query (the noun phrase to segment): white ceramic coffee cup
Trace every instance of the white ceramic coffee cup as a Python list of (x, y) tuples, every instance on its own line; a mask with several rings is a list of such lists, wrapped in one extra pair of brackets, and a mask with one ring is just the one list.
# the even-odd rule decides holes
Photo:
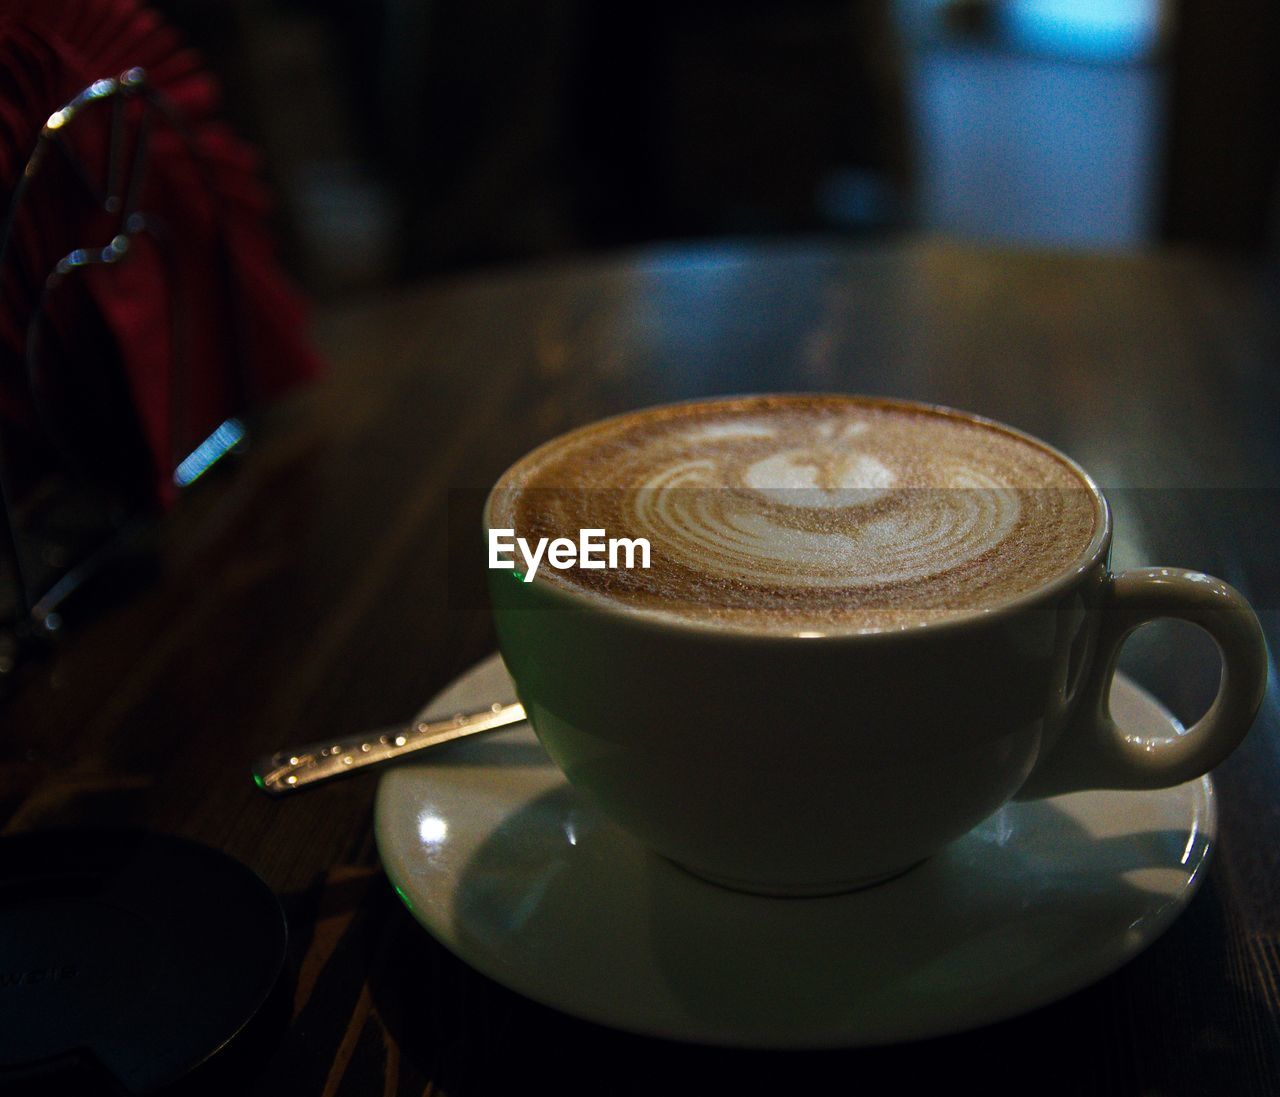
[[(1015, 797), (1040, 797), (1087, 788), (1134, 789), (1177, 785), (1205, 773), (1232, 752), (1251, 726), (1266, 687), (1267, 661), (1263, 633), (1251, 608), (1231, 586), (1198, 572), (1167, 567), (1110, 572), (1111, 514), (1105, 498), (1085, 472), (1062, 454), (1095, 498), (1096, 531), (1072, 570), (998, 606), (898, 631), (789, 635), (648, 615), (550, 583), (521, 581), (510, 571), (490, 571), (490, 587), (502, 655), (539, 739), (569, 780), (644, 844), (710, 881), (749, 891), (794, 895), (834, 893), (883, 881), (911, 868)], [(1160, 743), (1134, 741), (1109, 718), (1108, 697), (1120, 646), (1137, 626), (1158, 618), (1184, 618), (1206, 629), (1223, 657), (1220, 689), (1209, 711), (1182, 735)], [(1052, 447), (1011, 430), (1053, 454)]]

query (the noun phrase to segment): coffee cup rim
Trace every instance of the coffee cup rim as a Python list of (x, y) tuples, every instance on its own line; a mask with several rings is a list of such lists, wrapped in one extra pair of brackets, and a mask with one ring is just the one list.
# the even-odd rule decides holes
[(1044, 451), (1067, 466), (1087, 488), (1094, 504), (1094, 531), (1086, 547), (1068, 567), (1036, 587), (990, 606), (961, 610), (940, 619), (882, 628), (828, 627), (789, 631), (744, 625), (706, 622), (674, 614), (619, 606), (602, 597), (533, 578), (540, 596), (566, 601), (567, 607), (601, 614), (633, 627), (717, 637), (727, 642), (855, 640), (870, 642), (927, 634), (932, 635), (978, 627), (1052, 599), (1075, 584), (1107, 557), (1112, 537), (1112, 509), (1098, 484), (1079, 462), (1038, 437), (994, 419), (938, 403), (901, 398), (847, 393), (791, 391), (725, 394), (651, 405), (600, 418), (560, 433), (531, 449), (505, 468), (487, 494), (481, 515), (486, 539), (491, 528), (490, 517), (496, 489), (510, 471), (570, 436), (645, 412), (754, 399), (785, 399), (840, 400), (869, 406), (922, 412), (965, 421), (1008, 435)]

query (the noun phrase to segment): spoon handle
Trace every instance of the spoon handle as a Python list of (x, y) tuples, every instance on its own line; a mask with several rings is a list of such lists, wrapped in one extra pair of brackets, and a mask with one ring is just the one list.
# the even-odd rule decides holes
[(347, 774), (367, 766), (383, 763), (443, 743), (507, 726), (525, 720), (525, 714), (522, 705), (496, 703), (485, 709), (440, 720), (420, 721), (407, 727), (366, 733), (343, 740), (327, 740), (278, 752), (258, 759), (251, 768), (255, 784), (269, 795), (280, 796)]

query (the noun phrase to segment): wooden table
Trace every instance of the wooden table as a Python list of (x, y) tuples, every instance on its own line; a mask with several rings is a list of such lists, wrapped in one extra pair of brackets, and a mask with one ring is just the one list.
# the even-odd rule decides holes
[[(892, 1078), (900, 1094), (973, 1082), (989, 1093), (1266, 1094), (1280, 1092), (1280, 713), (1273, 690), (1246, 745), (1215, 774), (1221, 805), (1221, 839), (1201, 893), (1162, 939), (1120, 971), (1072, 997), (1014, 1021), (912, 1047), (824, 1053), (738, 1052), (673, 1044), (598, 1028), (527, 1001), (467, 969), (417, 927), (380, 874), (371, 828), (373, 772), (281, 802), (267, 799), (247, 779), (248, 760), (275, 747), (399, 721), (495, 645), (479, 589), (478, 516), (483, 491), (513, 458), (564, 429), (639, 405), (742, 390), (825, 390), (904, 395), (975, 410), (1033, 432), (1077, 457), (1105, 486), (1117, 513), (1116, 566), (1161, 563), (1197, 566), (1237, 584), (1257, 605), (1274, 651), (1280, 643), (1280, 286), (1274, 273), (1175, 253), (1118, 259), (995, 253), (926, 241), (872, 248), (812, 243), (655, 251), (439, 281), (325, 312), (315, 338), (333, 366), (325, 381), (270, 410), (238, 466), (199, 482), (161, 529), (160, 577), (126, 602), (79, 623), (4, 708), (0, 730), (0, 819), (9, 833), (61, 825), (136, 825), (192, 836), (250, 864), (282, 897), (290, 919), (294, 1017), (244, 1069), (243, 1093), (820, 1092), (823, 1078)], [(1217, 674), (1203, 647), (1173, 628), (1149, 642), (1133, 640), (1125, 664), (1186, 718), (1211, 694)]]

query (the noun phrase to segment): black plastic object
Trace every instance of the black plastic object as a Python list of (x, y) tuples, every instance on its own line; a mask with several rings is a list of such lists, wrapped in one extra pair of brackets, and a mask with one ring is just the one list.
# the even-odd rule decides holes
[(276, 897), (254, 873), (228, 855), (181, 838), (136, 833), (65, 831), (14, 836), (0, 840), (0, 1092), (14, 1086), (26, 1091), (145, 1094), (173, 1091), (220, 1055), (265, 1009), (284, 970), (287, 934), (283, 912)]

